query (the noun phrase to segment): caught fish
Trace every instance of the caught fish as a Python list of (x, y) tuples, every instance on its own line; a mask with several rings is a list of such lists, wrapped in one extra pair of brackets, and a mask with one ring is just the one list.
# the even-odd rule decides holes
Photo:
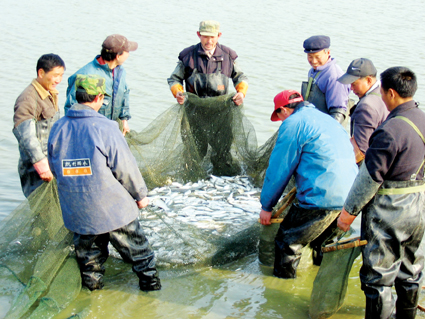
[[(140, 222), (155, 253), (158, 265), (169, 267), (199, 263), (211, 259), (214, 254), (218, 253), (219, 245), (233, 239), (238, 240), (240, 234), (253, 233), (247, 230), (257, 224), (258, 214), (261, 209), (260, 198), (261, 189), (253, 186), (248, 176), (235, 176), (231, 177), (210, 175), (208, 179), (183, 184), (171, 181), (168, 185), (150, 190), (148, 196), (150, 203), (147, 207), (141, 210), (140, 217)], [(255, 237), (248, 240), (242, 240), (243, 244), (255, 246)], [(114, 251), (111, 245), (109, 250)], [(111, 253), (115, 256), (120, 254)]]

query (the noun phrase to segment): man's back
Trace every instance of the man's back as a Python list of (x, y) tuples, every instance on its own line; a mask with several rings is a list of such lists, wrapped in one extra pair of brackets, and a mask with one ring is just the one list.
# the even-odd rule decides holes
[[(425, 137), (425, 113), (417, 107), (416, 103), (413, 100), (406, 103), (399, 105), (396, 109), (392, 110), (387, 119), (372, 135), (370, 139), (370, 146), (366, 154), (365, 163), (372, 178), (377, 182), (381, 182), (385, 180), (398, 181), (407, 181), (411, 179), (412, 174), (416, 174), (424, 159), (424, 143), (418, 133), (407, 123), (403, 120), (395, 117), (401, 116), (406, 118), (415, 124)], [(422, 175), (422, 169), (414, 179), (419, 180)]]
[[(296, 176), (297, 196), (301, 207), (315, 209), (319, 208), (326, 209), (339, 209), (343, 206), (345, 199), (357, 173), (353, 149), (349, 140), (349, 136), (341, 125), (332, 118), (314, 108), (310, 104), (304, 103), (297, 107), (292, 115), (283, 122), (280, 128), (276, 145), (271, 156), (268, 170), (263, 188), (262, 199), (277, 194), (282, 194), (276, 189), (284, 188), (292, 175)], [(266, 188), (268, 193), (263, 193)]]
[(137, 217), (139, 212), (134, 199), (142, 198), (142, 192), (146, 193), (146, 186), (123, 136), (120, 132), (116, 123), (106, 118), (87, 106), (76, 104), (69, 110), (68, 115), (60, 120), (53, 126), (49, 141), (49, 162), (58, 181), (58, 186), (65, 226), (72, 231), (81, 234), (98, 234), (108, 232), (126, 225)]

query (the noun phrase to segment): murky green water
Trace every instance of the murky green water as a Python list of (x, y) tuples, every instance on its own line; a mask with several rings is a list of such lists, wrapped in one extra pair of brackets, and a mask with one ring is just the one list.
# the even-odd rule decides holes
[[(130, 267), (124, 267), (120, 261), (112, 260), (108, 262), (105, 289), (101, 291), (90, 292), (85, 290), (81, 293), (77, 301), (73, 302), (58, 318), (66, 318), (75, 313), (89, 309), (89, 318), (134, 318), (143, 316), (145, 318), (282, 318), (289, 319), (308, 318), (309, 302), (312, 286), (318, 267), (308, 263), (310, 255), (303, 255), (304, 260), (299, 267), (298, 278), (291, 280), (285, 280), (271, 276), (272, 268), (259, 265), (257, 257), (252, 255), (225, 266), (217, 268), (213, 267), (191, 270), (162, 270), (163, 290), (156, 292), (142, 292), (138, 290), (138, 282), (136, 277), (131, 271)], [(348, 292), (345, 305), (337, 314), (336, 318), (362, 318), (364, 314), (364, 298), (360, 292), (358, 274), (360, 260), (357, 260), (350, 275)]]

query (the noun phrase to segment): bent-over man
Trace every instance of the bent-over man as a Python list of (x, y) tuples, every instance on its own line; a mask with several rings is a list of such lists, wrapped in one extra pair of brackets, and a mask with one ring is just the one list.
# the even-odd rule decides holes
[(300, 93), (292, 90), (287, 90), (277, 94), (274, 100), (275, 109), (271, 117), (272, 121), (282, 121), (275, 146), (271, 155), (261, 194), (262, 209), (260, 213), (260, 220), (263, 225), (270, 225), (271, 213), (293, 174), (295, 179), (298, 203), (292, 205), (288, 213), (281, 224), (275, 239), (275, 252), (274, 275), (281, 278), (296, 278), (296, 270), (301, 257), (301, 249), (308, 244), (314, 249), (313, 262), (319, 266), (322, 260), (321, 245), (330, 236), (336, 228), (336, 219), (358, 171), (348, 134), (341, 125), (329, 116), (318, 110), (308, 102), (304, 102)]

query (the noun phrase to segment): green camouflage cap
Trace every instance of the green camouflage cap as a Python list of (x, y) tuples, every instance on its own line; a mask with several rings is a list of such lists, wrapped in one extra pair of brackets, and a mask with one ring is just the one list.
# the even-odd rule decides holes
[(94, 75), (88, 74), (90, 75), (77, 74), (75, 84), (76, 91), (80, 88), (90, 95), (94, 95), (103, 94), (107, 96), (111, 96), (110, 95), (106, 93), (105, 80), (104, 78), (98, 75)]
[(204, 36), (216, 36), (219, 34), (220, 30), (220, 25), (218, 22), (211, 20), (206, 20), (201, 22), (200, 21), (199, 29), (199, 33)]

